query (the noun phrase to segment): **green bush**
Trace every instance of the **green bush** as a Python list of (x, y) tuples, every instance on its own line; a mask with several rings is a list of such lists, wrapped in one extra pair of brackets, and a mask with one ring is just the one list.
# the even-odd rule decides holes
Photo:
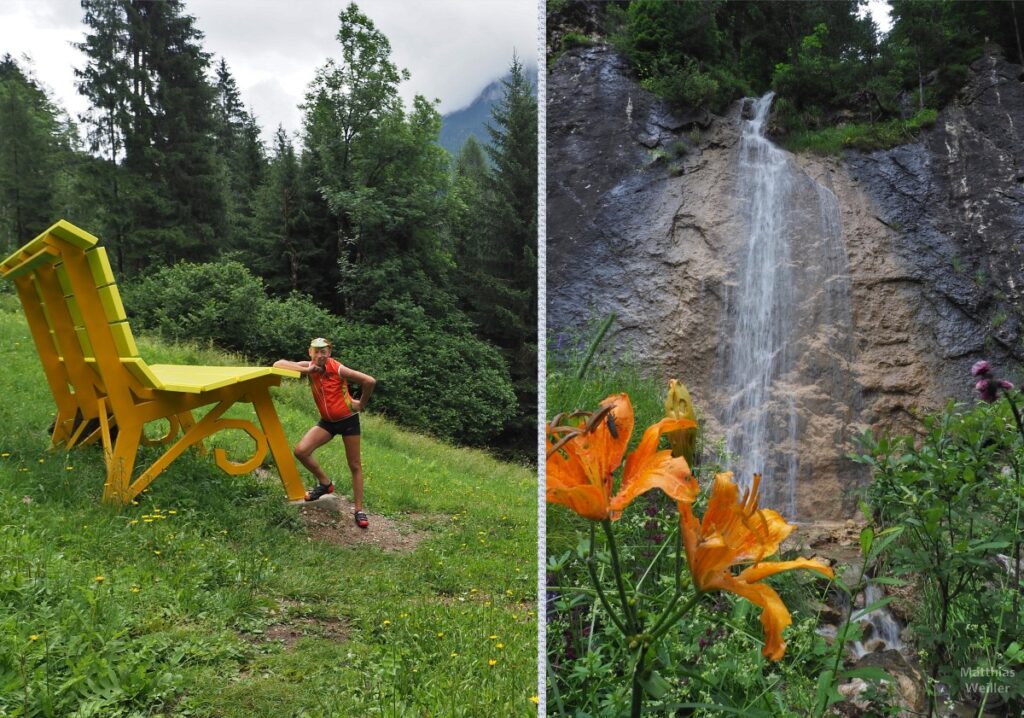
[(349, 357), (354, 368), (363, 368), (373, 374), (379, 383), (374, 402), (380, 401), (381, 410), (402, 423), (445, 438), (480, 446), (497, 435), (514, 415), (517, 405), (507, 365), (496, 348), (470, 335), (463, 325), (428, 319), (421, 308), (409, 304), (395, 313), (395, 320), (384, 327), (347, 323), (340, 328), (337, 353), (343, 362)]
[(216, 345), (267, 363), (279, 358), (302, 359), (312, 336), (328, 336), (335, 344), (334, 354), (342, 363), (372, 375), (379, 381), (372, 408), (405, 425), (445, 439), (482, 446), (502, 432), (515, 413), (517, 406), (508, 367), (497, 348), (473, 336), (469, 324), (455, 319), (431, 320), (420, 306), (396, 301), (378, 303), (377, 314), (390, 319), (386, 324), (374, 325), (348, 321), (328, 312), (297, 292), (284, 299), (267, 298), (262, 281), (234, 260), (203, 264), (180, 263), (124, 286), (124, 301), (135, 329), (152, 331), (168, 339)]
[[(837, 155), (845, 149), (854, 149), (865, 151), (884, 149), (916, 141), (921, 130), (934, 125), (937, 117), (937, 110), (925, 108), (906, 120), (896, 119), (875, 124), (861, 123), (850, 123), (818, 130), (797, 131), (787, 135), (781, 143), (787, 150), (795, 152), (807, 151), (822, 155)], [(785, 111), (790, 112), (788, 104)]]
[(1007, 400), (971, 408), (949, 402), (944, 412), (922, 419), (922, 435), (873, 438), (867, 431), (861, 438), (862, 455), (853, 458), (870, 466), (874, 478), (867, 492), (871, 513), (884, 525), (905, 527), (893, 552), (891, 573), (913, 575), (920, 605), (911, 615), (911, 626), (923, 662), (933, 680), (940, 680), (954, 696), (967, 696), (973, 690), (970, 670), (984, 669), (993, 692), (1019, 710), (1024, 703), (1024, 653), (1018, 644), (1024, 613), (1013, 579), (999, 567), (998, 554), (1014, 555), (1024, 514), (1021, 473), (1024, 450)]
[(241, 352), (246, 346), (249, 338), (257, 329), (258, 309), (267, 301), (262, 280), (254, 276), (238, 261), (224, 261), (215, 263), (199, 264), (184, 262), (161, 269), (155, 273), (123, 287), (125, 305), (136, 329), (149, 329), (168, 339), (193, 341), (202, 344), (212, 343)]

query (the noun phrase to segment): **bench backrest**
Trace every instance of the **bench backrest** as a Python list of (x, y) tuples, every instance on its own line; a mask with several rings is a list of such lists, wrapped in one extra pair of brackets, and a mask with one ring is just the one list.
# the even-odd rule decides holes
[(95, 237), (62, 219), (0, 263), (0, 276), (14, 281), (52, 393), (59, 407), (72, 400), (85, 419), (96, 418), (98, 397), (107, 397), (116, 415), (119, 404), (132, 402), (131, 391), (139, 398), (160, 385), (139, 355), (105, 249), (98, 246)]

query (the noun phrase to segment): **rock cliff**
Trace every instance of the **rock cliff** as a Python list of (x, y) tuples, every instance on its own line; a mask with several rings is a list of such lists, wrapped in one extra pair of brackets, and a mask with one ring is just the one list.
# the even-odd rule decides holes
[[(822, 185), (836, 195), (848, 271), (849, 315), (811, 331), (797, 349), (796, 370), (786, 377), (799, 414), (797, 516), (818, 518), (839, 517), (853, 512), (853, 488), (865, 478), (859, 467), (846, 459), (854, 432), (865, 426), (891, 431), (913, 430), (915, 409), (936, 409), (949, 397), (970, 400), (970, 363), (984, 356), (1007, 370), (1021, 360), (1024, 218), (1024, 88), (1021, 69), (991, 52), (975, 64), (961, 97), (913, 144), (871, 153), (847, 152), (842, 158), (795, 157), (810, 186)], [(619, 316), (608, 342), (639, 357), (657, 372), (686, 381), (698, 405), (710, 410), (706, 428), (712, 437), (722, 436), (721, 358), (727, 299), (736, 282), (736, 257), (744, 231), (737, 210), (740, 104), (725, 117), (675, 113), (635, 84), (624, 61), (606, 45), (565, 52), (550, 70), (548, 82), (547, 328), (552, 337), (614, 312)], [(805, 248), (815, 241), (813, 230), (794, 238)], [(805, 267), (796, 276), (814, 277)]]

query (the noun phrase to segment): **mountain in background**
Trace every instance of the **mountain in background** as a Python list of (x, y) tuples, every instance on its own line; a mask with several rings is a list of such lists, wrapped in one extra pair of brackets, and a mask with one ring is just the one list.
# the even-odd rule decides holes
[[(490, 136), (485, 126), (492, 121), (491, 108), (503, 97), (504, 87), (503, 83), (510, 75), (505, 76), (488, 84), (468, 106), (442, 116), (442, 125), (438, 141), (451, 155), (456, 156), (469, 135), (474, 135), (482, 145), (490, 145)], [(534, 80), (533, 84), (536, 88), (536, 68), (526, 67), (526, 76)]]

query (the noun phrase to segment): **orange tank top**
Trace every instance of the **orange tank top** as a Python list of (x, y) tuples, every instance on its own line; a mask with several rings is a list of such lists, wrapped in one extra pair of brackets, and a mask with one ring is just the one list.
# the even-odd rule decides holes
[(347, 383), (339, 374), (340, 363), (333, 358), (328, 358), (323, 372), (309, 373), (310, 384), (313, 397), (322, 418), (328, 421), (338, 421), (353, 415)]

